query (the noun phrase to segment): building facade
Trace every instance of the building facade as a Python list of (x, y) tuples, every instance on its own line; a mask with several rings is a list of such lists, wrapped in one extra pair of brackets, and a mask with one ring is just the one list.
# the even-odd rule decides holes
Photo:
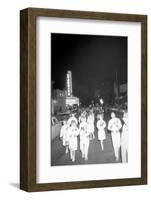
[(59, 89), (53, 90), (51, 103), (52, 104), (51, 108), (51, 112), (54, 116), (57, 113), (65, 112), (67, 108), (67, 107), (71, 107), (75, 105), (78, 105), (79, 107), (79, 98), (74, 96), (73, 97), (72, 80), (72, 73), (71, 71), (67, 71), (66, 78), (66, 88), (65, 90), (61, 90)]

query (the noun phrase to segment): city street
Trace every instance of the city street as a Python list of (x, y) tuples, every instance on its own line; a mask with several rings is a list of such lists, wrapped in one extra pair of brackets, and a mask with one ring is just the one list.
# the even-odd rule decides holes
[[(97, 138), (97, 131), (95, 131), (95, 139), (90, 141), (89, 151), (88, 156), (88, 160), (86, 161), (82, 158), (80, 149), (78, 145), (78, 149), (76, 152), (76, 157), (75, 162), (73, 162), (70, 160), (69, 153), (67, 154), (65, 154), (65, 148), (62, 144), (62, 142), (59, 137), (57, 137), (52, 141), (51, 145), (51, 159), (52, 163), (50, 164), (53, 166), (66, 165), (70, 165), (89, 164), (98, 164), (113, 163), (117, 163), (121, 162), (121, 159), (118, 161), (115, 160), (114, 152), (110, 133), (106, 133), (106, 140), (104, 140), (104, 151), (101, 150), (101, 146), (99, 141)], [(79, 145), (79, 137), (78, 139), (78, 143)]]

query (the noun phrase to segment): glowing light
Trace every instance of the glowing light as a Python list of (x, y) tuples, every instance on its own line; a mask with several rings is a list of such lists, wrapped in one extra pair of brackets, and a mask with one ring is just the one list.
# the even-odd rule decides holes
[(67, 74), (66, 84), (67, 90), (67, 96), (72, 96), (72, 75), (71, 71), (68, 71)]

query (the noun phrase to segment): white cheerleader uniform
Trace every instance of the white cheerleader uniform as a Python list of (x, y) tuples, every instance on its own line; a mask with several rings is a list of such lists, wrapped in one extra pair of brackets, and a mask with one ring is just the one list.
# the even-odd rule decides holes
[(98, 140), (105, 140), (106, 139), (105, 130), (104, 130), (106, 126), (106, 122), (103, 120), (98, 120), (97, 124), (98, 132)]
[(63, 146), (67, 146), (69, 143), (69, 139), (68, 126), (69, 125), (65, 124), (61, 127), (60, 134), (60, 139), (62, 136), (63, 140)]
[(83, 151), (83, 145), (89, 146), (89, 139), (87, 131), (87, 125), (89, 125), (85, 122), (81, 122), (79, 126), (80, 140), (80, 150)]
[(73, 151), (76, 151), (78, 147), (77, 135), (78, 136), (79, 135), (79, 131), (78, 128), (72, 127), (71, 127), (68, 129), (69, 133), (69, 149)]
[(88, 126), (87, 122), (81, 122), (79, 127), (80, 133), (80, 149), (82, 153), (82, 157), (86, 159), (87, 161), (88, 157), (89, 142), (90, 137), (89, 139), (89, 132), (87, 132), (87, 128)]
[(115, 117), (115, 118), (110, 119), (108, 126), (108, 128), (111, 132), (113, 146), (116, 159), (117, 161), (119, 158), (119, 151), (121, 143), (120, 134), (120, 130), (122, 126), (120, 119)]
[(124, 124), (122, 129), (121, 142), (121, 148), (122, 162), (124, 162), (124, 163), (128, 161), (127, 159), (128, 147), (128, 119), (127, 118), (123, 118)]

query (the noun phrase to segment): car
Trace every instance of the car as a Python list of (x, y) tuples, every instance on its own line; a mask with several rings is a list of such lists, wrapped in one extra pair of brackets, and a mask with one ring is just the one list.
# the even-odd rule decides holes
[(52, 116), (51, 119), (51, 140), (54, 140), (57, 136), (58, 138), (60, 134), (60, 130), (62, 125), (60, 121), (54, 116)]

